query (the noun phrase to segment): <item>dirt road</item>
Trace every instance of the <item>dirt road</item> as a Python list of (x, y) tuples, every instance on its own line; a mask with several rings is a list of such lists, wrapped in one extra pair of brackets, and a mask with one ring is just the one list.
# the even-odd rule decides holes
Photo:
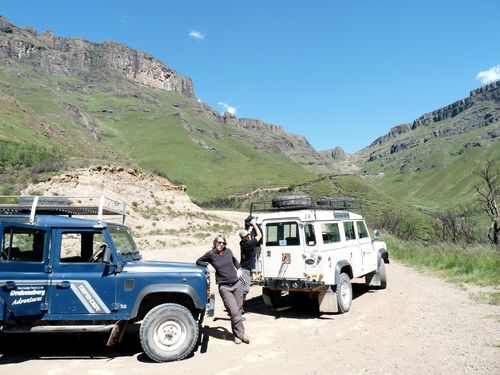
[(137, 373), (146, 374), (168, 373), (173, 374), (323, 374), (331, 373), (344, 374), (500, 374), (500, 352), (499, 307), (471, 302), (467, 291), (434, 278), (420, 274), (393, 262), (388, 268), (390, 282), (386, 290), (372, 291), (360, 286), (355, 288), (355, 298), (350, 312), (344, 315), (319, 314), (304, 307), (296, 307), (280, 312), (264, 308), (259, 295), (259, 287), (253, 287), (252, 297), (249, 302), (246, 327), (252, 341), (249, 345), (235, 345), (231, 340), (230, 325), (219, 299), (214, 319), (208, 317), (204, 323), (202, 346), (191, 357), (179, 362), (160, 364), (150, 363), (141, 350), (137, 337), (132, 333), (125, 335), (126, 342), (115, 348), (106, 348), (104, 336), (86, 335), (50, 335), (2, 336), (0, 347), (0, 374), (43, 374), (52, 375), (75, 374), (104, 375)]
[[(354, 299), (350, 312), (344, 315), (320, 314), (304, 305), (292, 307), (280, 312), (263, 307), (259, 287), (253, 286), (247, 308), (246, 328), (251, 340), (250, 344), (235, 345), (232, 340), (229, 320), (218, 299), (214, 318), (206, 318), (203, 324), (203, 343), (193, 355), (180, 362), (158, 364), (150, 362), (142, 352), (137, 336), (133, 331), (126, 334), (124, 343), (117, 347), (105, 347), (106, 337), (93, 335), (0, 335), (0, 374), (33, 375), (87, 374), (92, 375), (138, 374), (314, 374), (500, 374), (500, 307), (473, 302), (466, 288), (452, 285), (432, 276), (422, 274), (392, 261), (387, 268), (389, 280), (387, 290), (368, 290), (362, 284), (354, 285)], [(203, 251), (203, 247), (148, 254), (152, 258), (194, 261)], [(228, 244), (234, 249), (237, 245), (237, 238), (231, 237)]]

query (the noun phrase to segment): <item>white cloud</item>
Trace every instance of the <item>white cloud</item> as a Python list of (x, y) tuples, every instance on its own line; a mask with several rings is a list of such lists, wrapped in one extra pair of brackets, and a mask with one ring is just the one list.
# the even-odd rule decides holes
[(198, 40), (203, 40), (205, 38), (205, 34), (194, 30), (190, 32), (189, 35), (191, 37)]
[(500, 79), (500, 65), (496, 65), (488, 70), (479, 72), (476, 77), (476, 79), (480, 81), (484, 84), (486, 84)]
[(233, 115), (235, 115), (237, 111), (237, 108), (229, 105), (227, 103), (223, 102), (218, 102), (218, 105), (224, 108), (224, 112), (228, 112)]

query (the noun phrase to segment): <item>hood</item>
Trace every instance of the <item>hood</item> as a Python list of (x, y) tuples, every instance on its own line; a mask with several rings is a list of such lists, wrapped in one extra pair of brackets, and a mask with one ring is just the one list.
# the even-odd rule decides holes
[(151, 261), (139, 260), (141, 261), (129, 262), (125, 263), (123, 268), (123, 272), (134, 273), (141, 273), (145, 272), (150, 273), (201, 273), (205, 272), (205, 267), (199, 266), (194, 263), (184, 262)]

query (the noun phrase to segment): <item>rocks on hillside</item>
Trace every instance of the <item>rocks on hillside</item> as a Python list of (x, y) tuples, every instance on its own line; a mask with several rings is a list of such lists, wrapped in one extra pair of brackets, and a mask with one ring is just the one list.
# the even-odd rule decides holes
[[(360, 152), (361, 155), (369, 155), (367, 160), (372, 161), (397, 152), (419, 146), (433, 138), (453, 136), (491, 125), (500, 121), (500, 80), (471, 91), (469, 97), (455, 102), (447, 106), (423, 115), (411, 123), (402, 124), (394, 127), (385, 135), (377, 139), (368, 147)], [(422, 127), (428, 127), (433, 124), (438, 125), (428, 132), (420, 133), (418, 137), (413, 135), (413, 131)]]
[(0, 60), (7, 64), (26, 63), (48, 74), (72, 76), (84, 72), (91, 72), (95, 70), (101, 70), (113, 73), (145, 86), (171, 91), (177, 91), (190, 98), (196, 98), (191, 78), (182, 76), (147, 53), (135, 50), (116, 42), (110, 41), (99, 44), (76, 38), (55, 37), (51, 31), (38, 35), (32, 28), (19, 28), (10, 23), (4, 18), (0, 16)]

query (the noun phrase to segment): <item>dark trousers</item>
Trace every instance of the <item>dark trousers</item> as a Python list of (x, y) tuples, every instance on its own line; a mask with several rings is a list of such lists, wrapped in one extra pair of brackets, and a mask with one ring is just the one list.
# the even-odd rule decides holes
[(238, 281), (232, 285), (219, 285), (219, 291), (221, 298), (228, 313), (231, 321), (231, 326), (233, 334), (236, 337), (241, 338), (245, 332), (241, 314), (241, 310), (243, 302), (243, 290), (240, 281)]
[[(242, 275), (240, 279), (240, 280), (242, 284), (243, 292), (243, 304), (250, 290), (252, 280), (251, 271), (248, 269), (242, 268)], [(243, 309), (243, 305), (242, 303), (242, 311)]]

